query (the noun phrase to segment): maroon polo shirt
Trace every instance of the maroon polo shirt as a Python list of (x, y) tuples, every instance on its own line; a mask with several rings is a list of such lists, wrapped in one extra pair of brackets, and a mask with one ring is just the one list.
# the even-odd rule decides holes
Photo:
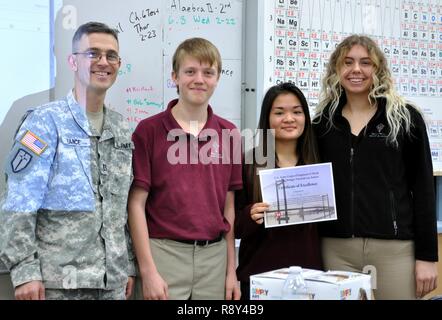
[[(179, 100), (174, 100), (169, 103), (167, 110), (140, 122), (134, 132), (132, 137), (135, 147), (133, 158), (134, 178), (133, 185), (144, 189), (149, 192), (146, 207), (146, 215), (150, 238), (163, 238), (181, 240), (207, 240), (214, 239), (222, 233), (230, 230), (230, 225), (224, 217), (224, 208), (227, 192), (242, 188), (240, 139), (238, 145), (239, 132), (233, 124), (226, 120), (213, 114), (212, 108), (208, 105), (208, 118), (206, 124), (197, 137), (184, 132), (170, 112)], [(229, 133), (233, 134), (236, 139), (223, 138)]]

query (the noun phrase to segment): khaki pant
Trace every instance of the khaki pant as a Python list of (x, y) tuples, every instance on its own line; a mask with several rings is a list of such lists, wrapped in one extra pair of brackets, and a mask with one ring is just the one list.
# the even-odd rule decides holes
[[(150, 239), (150, 243), (152, 254), (157, 270), (168, 285), (169, 299), (176, 300), (225, 300), (225, 286), (227, 259), (227, 248), (226, 241), (223, 237), (222, 241), (206, 246), (195, 246), (190, 244), (186, 244), (166, 239)], [(141, 283), (140, 278), (137, 276), (135, 287), (134, 299), (143, 299)]]
[(322, 256), (325, 270), (340, 270), (369, 273), (372, 275), (373, 290), (375, 299), (380, 300), (385, 300), (396, 299), (407, 300), (416, 299), (415, 263), (414, 248), (414, 242), (410, 240), (385, 240), (369, 238), (322, 238)]

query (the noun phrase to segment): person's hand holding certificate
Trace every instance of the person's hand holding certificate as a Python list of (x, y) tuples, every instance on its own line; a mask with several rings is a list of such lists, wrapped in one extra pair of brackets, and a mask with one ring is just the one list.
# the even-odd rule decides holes
[(264, 215), (265, 228), (304, 223), (317, 222), (337, 219), (334, 190), (333, 176), (331, 163), (321, 163), (323, 164), (306, 165), (286, 168), (262, 170), (259, 170), (261, 190), (263, 202), (268, 204), (269, 206)]

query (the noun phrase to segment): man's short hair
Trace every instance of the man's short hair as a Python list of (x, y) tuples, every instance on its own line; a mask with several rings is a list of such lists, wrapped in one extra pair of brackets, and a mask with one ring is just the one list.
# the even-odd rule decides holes
[(103, 23), (99, 22), (89, 22), (79, 26), (74, 35), (72, 41), (72, 50), (73, 52), (77, 51), (77, 50), (76, 46), (81, 39), (84, 34), (88, 35), (94, 33), (103, 33), (111, 35), (116, 39), (116, 40), (118, 44), (118, 34), (117, 30), (111, 28), (107, 25)]

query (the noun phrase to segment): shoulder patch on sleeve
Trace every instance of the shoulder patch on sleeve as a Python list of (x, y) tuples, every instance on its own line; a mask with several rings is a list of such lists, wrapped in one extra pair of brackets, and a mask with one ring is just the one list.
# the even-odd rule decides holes
[(31, 154), (22, 148), (19, 148), (16, 154), (12, 159), (10, 163), (11, 167), (13, 173), (18, 173), (22, 171), (27, 168), (33, 157)]
[(47, 147), (48, 146), (46, 142), (45, 142), (35, 134), (28, 130), (24, 135), (20, 141), (21, 144), (28, 148), (34, 153), (39, 156), (44, 152)]

